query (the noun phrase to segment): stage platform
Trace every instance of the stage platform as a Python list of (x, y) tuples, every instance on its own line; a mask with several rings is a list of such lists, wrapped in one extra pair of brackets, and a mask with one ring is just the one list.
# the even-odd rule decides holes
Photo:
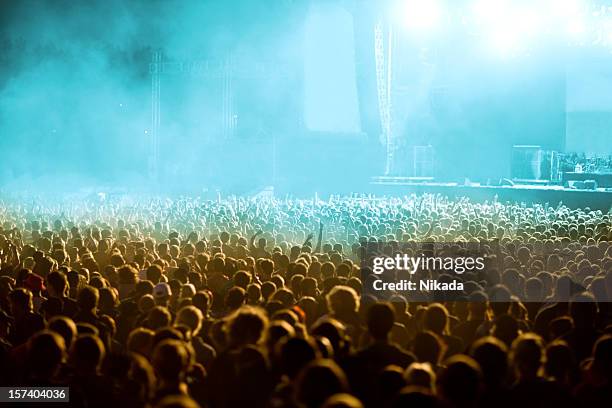
[(612, 189), (582, 190), (570, 189), (555, 185), (527, 184), (519, 184), (512, 186), (495, 186), (481, 185), (477, 183), (463, 184), (449, 182), (447, 183), (420, 180), (406, 177), (376, 177), (371, 179), (370, 186), (371, 192), (377, 195), (388, 195), (421, 194), (425, 193), (440, 194), (450, 197), (467, 197), (475, 201), (493, 200), (496, 195), (499, 202), (513, 201), (542, 204), (547, 203), (554, 206), (561, 202), (571, 208), (585, 208), (596, 209), (607, 212), (612, 205)]

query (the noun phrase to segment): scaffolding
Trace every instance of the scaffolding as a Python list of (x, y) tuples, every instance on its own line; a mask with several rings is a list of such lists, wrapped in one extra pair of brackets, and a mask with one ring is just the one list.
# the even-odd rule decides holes
[(157, 181), (159, 168), (158, 164), (159, 156), (159, 143), (161, 104), (161, 78), (162, 54), (159, 50), (152, 53), (152, 62), (150, 66), (151, 80), (151, 104), (152, 117), (150, 135), (150, 147), (148, 164), (149, 176), (152, 181)]
[(392, 24), (385, 25), (383, 20), (379, 19), (375, 25), (374, 30), (376, 79), (380, 120), (381, 118), (382, 140), (385, 146), (386, 159), (385, 162), (385, 175), (390, 175), (394, 168), (396, 142), (393, 127), (392, 102), (393, 76), (392, 63), (394, 43), (393, 29)]

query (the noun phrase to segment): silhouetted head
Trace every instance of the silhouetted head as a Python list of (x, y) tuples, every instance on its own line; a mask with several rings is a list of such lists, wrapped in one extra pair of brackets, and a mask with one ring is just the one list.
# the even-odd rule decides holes
[(368, 331), (375, 340), (387, 340), (389, 334), (394, 324), (395, 319), (393, 307), (387, 303), (375, 303), (370, 306), (367, 311), (367, 323)]

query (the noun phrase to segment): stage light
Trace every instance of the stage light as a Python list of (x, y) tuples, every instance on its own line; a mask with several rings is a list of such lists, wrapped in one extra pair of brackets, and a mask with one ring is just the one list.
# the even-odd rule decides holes
[(505, 0), (476, 0), (472, 5), (471, 10), (474, 22), (478, 27), (480, 34), (493, 52), (505, 57), (514, 55), (527, 49), (533, 38), (544, 26), (539, 8), (531, 4), (523, 4), (517, 5)]
[(507, 14), (508, 10), (508, 3), (504, 0), (477, 0), (472, 3), (472, 13), (474, 16), (476, 23), (483, 25), (493, 25), (497, 21), (504, 18)]
[(440, 4), (437, 0), (408, 0), (403, 3), (402, 8), (401, 15), (405, 26), (410, 29), (431, 29), (439, 25), (442, 17), (442, 12)]
[(581, 18), (572, 18), (567, 22), (566, 29), (567, 33), (575, 37), (580, 36), (585, 33), (586, 29), (584, 22)]
[(521, 43), (520, 38), (517, 32), (508, 28), (501, 28), (491, 33), (488, 37), (489, 39), (490, 45), (494, 52), (504, 57), (508, 57), (514, 55), (520, 47)]
[(584, 0), (549, 0), (548, 8), (551, 12), (554, 15), (561, 18), (570, 19), (574, 18), (580, 14), (581, 14), (584, 9)]
[(526, 9), (514, 11), (512, 19), (517, 30), (519, 34), (522, 38), (530, 38), (537, 34), (541, 28), (543, 23), (539, 14), (536, 10), (526, 8)]

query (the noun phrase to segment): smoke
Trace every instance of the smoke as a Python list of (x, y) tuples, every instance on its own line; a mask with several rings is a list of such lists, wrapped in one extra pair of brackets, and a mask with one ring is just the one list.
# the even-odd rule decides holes
[[(0, 1), (0, 150), (2, 161), (0, 168), (0, 187), (13, 188), (36, 185), (54, 189), (92, 183), (135, 183), (146, 177), (151, 121), (151, 84), (149, 65), (153, 50), (161, 50), (166, 60), (186, 60), (225, 59), (238, 54), (242, 65), (264, 60), (296, 60), (298, 53), (291, 42), (299, 31), (299, 24), (288, 18), (292, 2), (262, 2), (251, 0), (241, 2), (168, 0), (99, 0), (83, 2), (68, 0)], [(215, 81), (202, 78), (171, 77), (162, 91), (167, 99), (164, 109), (165, 145), (175, 147), (171, 161), (181, 161), (180, 150), (198, 150), (203, 142), (217, 137), (218, 130), (214, 125), (220, 103)], [(262, 86), (253, 93), (276, 100), (295, 91), (280, 86), (273, 90)]]

